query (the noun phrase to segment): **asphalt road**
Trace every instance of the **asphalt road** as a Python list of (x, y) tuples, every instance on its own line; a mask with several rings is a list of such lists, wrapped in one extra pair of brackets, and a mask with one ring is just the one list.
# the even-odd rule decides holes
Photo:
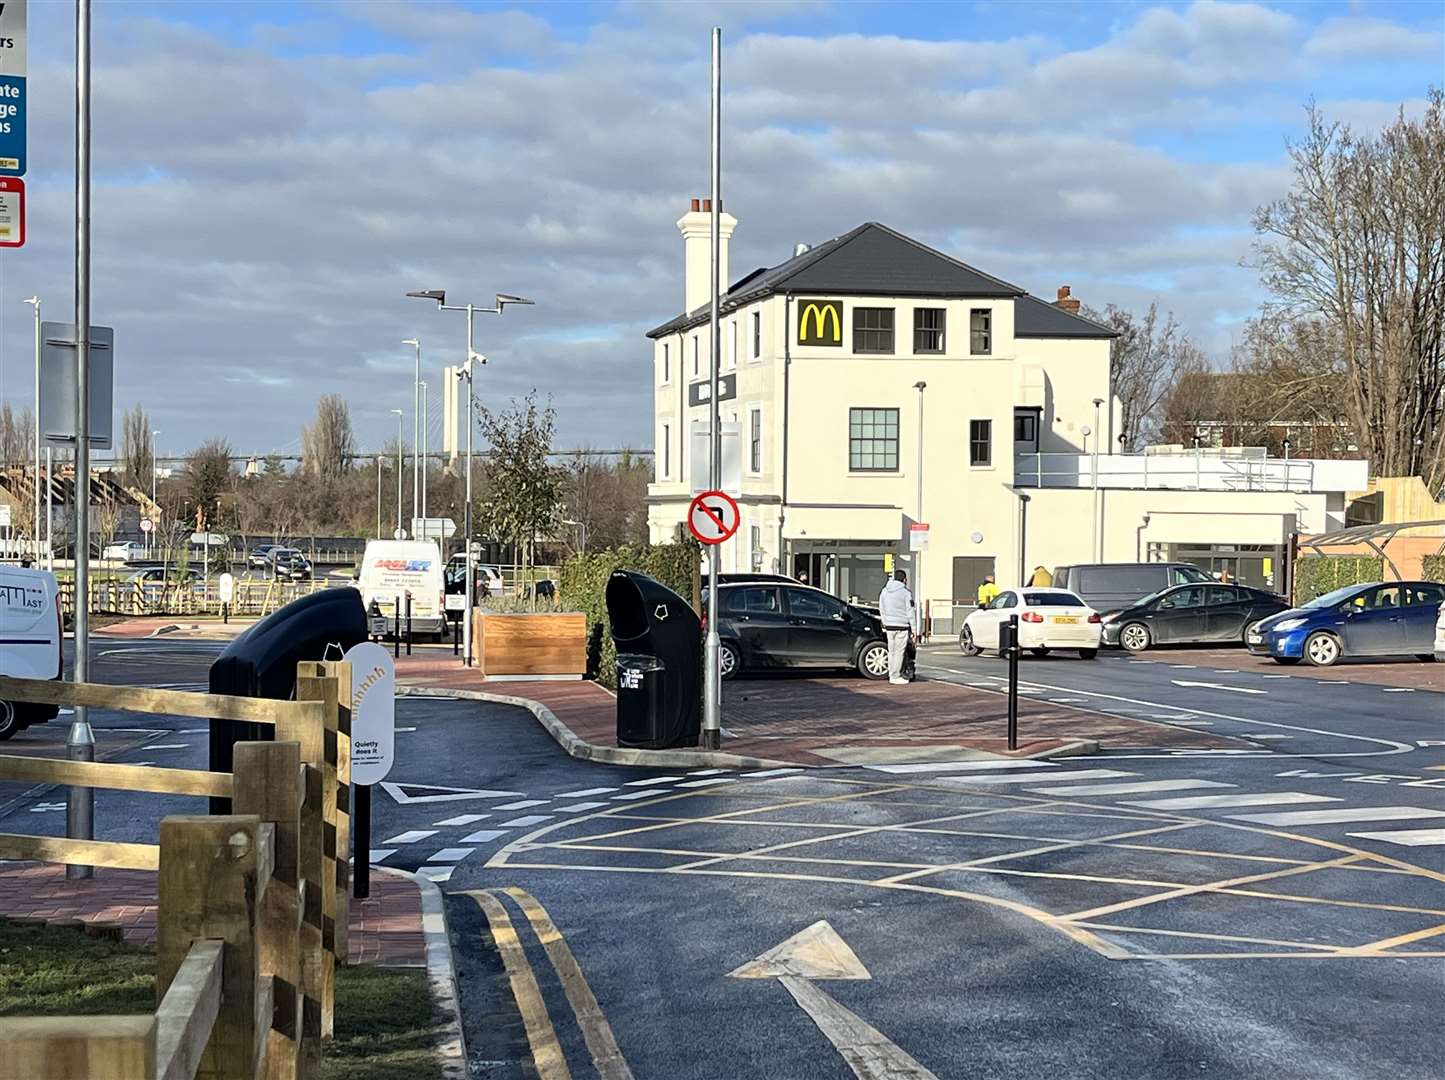
[[(1438, 1011), (1445, 981), (1445, 694), (1352, 683), (1345, 674), (1220, 670), (1103, 656), (1095, 662), (1026, 659), (1021, 676), (1027, 693), (1239, 738), (1238, 750), (1183, 753), (1146, 749), (981, 769), (973, 763), (748, 773), (625, 769), (575, 761), (563, 755), (527, 713), (509, 707), (399, 699), (396, 768), (374, 800), (373, 860), (433, 876), (446, 892), (474, 1076), (581, 1077), (726, 1078), (1126, 1077), (1437, 1078), (1445, 1047)], [(99, 647), (97, 678), (199, 688), (215, 647), (161, 641)], [(137, 743), (115, 759), (203, 767), (206, 737), (188, 722), (146, 717), (146, 733), (127, 733), (135, 718), (92, 712), (95, 727)], [(150, 840), (160, 814), (197, 809), (199, 801), (110, 793), (97, 806), (103, 838)], [(63, 794), (0, 792), (0, 828), (49, 832), (63, 826)], [(919, 657), (923, 675), (998, 687), (1002, 662), (932, 646)], [(748, 964), (801, 932), (805, 937), (751, 970)]]

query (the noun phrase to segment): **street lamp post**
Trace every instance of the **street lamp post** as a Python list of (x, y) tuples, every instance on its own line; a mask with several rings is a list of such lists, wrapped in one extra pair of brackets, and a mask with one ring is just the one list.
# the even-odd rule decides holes
[(1099, 458), (1099, 448), (1102, 436), (1100, 411), (1105, 399), (1096, 398), (1092, 400), (1095, 410), (1095, 425), (1094, 452), (1091, 471), (1093, 486), (1093, 544), (1096, 562), (1101, 562), (1103, 555), (1101, 497), (1098, 478)]
[(402, 527), (402, 487), (404, 463), (404, 414), (402, 409), (394, 409), (390, 411), (398, 417), (397, 480), (396, 527), (395, 538), (399, 540), (404, 538)]
[(495, 306), (490, 309), (473, 305), (446, 305), (446, 290), (423, 290), (406, 293), (408, 297), (436, 301), (439, 310), (465, 311), (466, 315), (466, 361), (457, 371), (457, 377), (467, 383), (467, 416), (466, 467), (463, 543), (465, 578), (465, 612), (462, 620), (463, 628), (465, 664), (470, 666), (472, 659), (472, 606), (473, 602), (472, 527), (472, 473), (473, 421), (473, 363), (486, 364), (486, 357), (474, 350), (474, 316), (478, 313), (501, 315), (507, 305), (534, 305), (534, 300), (510, 294), (495, 294)]
[(40, 539), (41, 487), (41, 426), (40, 415), (42, 342), (41, 337), (41, 301), (38, 295), (27, 298), (24, 302), (33, 306), (34, 322), (34, 447), (34, 515), (32, 521), (33, 551), (37, 565)]
[[(150, 469), (151, 473), (150, 482), (152, 511), (159, 518), (157, 499), (156, 479), (157, 475), (156, 437), (161, 433), (157, 430), (152, 430), (151, 435)], [(151, 532), (147, 534), (148, 542), (153, 545), (158, 542), (158, 532), (161, 521), (155, 520)], [(149, 551), (154, 552), (154, 547), (150, 547)], [(155, 541), (150, 540), (152, 536), (156, 537)]]
[(420, 464), (420, 454), (419, 450), (421, 405), (420, 400), (420, 369), (421, 347), (418, 337), (403, 339), (402, 343), (414, 346), (414, 417), (413, 464), (414, 468), (413, 483), (413, 517), (420, 516), (419, 512), (420, 482), (419, 478)]
[[(923, 509), (924, 424), (924, 393), (927, 383), (921, 380), (914, 384), (914, 388), (918, 393), (916, 505), (917, 511), (916, 521), (921, 524), (925, 521)], [(915, 602), (919, 609), (920, 621), (920, 640), (928, 640), (928, 627), (923, 620), (927, 611), (921, 584), (921, 566), (924, 553), (920, 550), (913, 561)]]
[(378, 455), (376, 459), (377, 473), (376, 518), (376, 539), (382, 539), (382, 515), (381, 511), (382, 489), (382, 476), (385, 459), (384, 455)]
[[(418, 468), (420, 475), (420, 487), (421, 499), (419, 517), (425, 523), (427, 519), (427, 423), (427, 381), (420, 381), (421, 401), (421, 425), (418, 431), (417, 440), (419, 445)], [(424, 523), (423, 530), (428, 527)]]

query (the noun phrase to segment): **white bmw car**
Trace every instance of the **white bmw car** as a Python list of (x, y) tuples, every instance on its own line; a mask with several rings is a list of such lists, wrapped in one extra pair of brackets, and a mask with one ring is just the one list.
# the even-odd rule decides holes
[(986, 608), (979, 608), (968, 615), (960, 632), (959, 645), (964, 655), (974, 656), (1000, 647), (1000, 629), (1013, 616), (1019, 616), (1019, 645), (1039, 657), (1055, 649), (1076, 650), (1081, 659), (1094, 659), (1098, 652), (1102, 628), (1099, 614), (1074, 593), (1065, 590), (1045, 588), (1025, 588), (1001, 591)]
[(1433, 646), (1433, 653), (1436, 661), (1445, 662), (1445, 603), (1442, 603), (1438, 609)]

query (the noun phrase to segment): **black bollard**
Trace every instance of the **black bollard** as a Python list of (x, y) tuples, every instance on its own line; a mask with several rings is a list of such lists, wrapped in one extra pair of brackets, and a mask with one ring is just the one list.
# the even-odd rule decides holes
[(1011, 751), (1017, 750), (1018, 690), (1018, 668), (1020, 652), (1018, 641), (1019, 620), (1017, 615), (1010, 615), (1007, 623), (1000, 628), (1001, 651), (1006, 654), (1008, 666), (1007, 724), (1007, 748)]
[(354, 858), (353, 881), (353, 896), (357, 899), (369, 898), (369, 857), (371, 838), (371, 785), (354, 786), (353, 828)]
[(412, 594), (408, 591), (405, 595), (406, 635), (406, 652), (409, 657), (412, 653), (412, 632), (413, 628), (412, 617)]
[(397, 596), (394, 601), (393, 633), (394, 641), (394, 658), (399, 658), (401, 645), (401, 634), (402, 602), (401, 597)]

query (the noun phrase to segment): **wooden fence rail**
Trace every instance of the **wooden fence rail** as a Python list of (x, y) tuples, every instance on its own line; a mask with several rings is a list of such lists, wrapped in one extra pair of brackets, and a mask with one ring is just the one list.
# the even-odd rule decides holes
[[(232, 798), (233, 815), (171, 815), (161, 821), (157, 845), (0, 834), (0, 857), (158, 870), (157, 1012), (139, 1017), (22, 1018), (0, 1021), (0, 1076), (42, 1080), (305, 1080), (319, 1076), (321, 1043), (333, 1026), (335, 964), (345, 961), (348, 886), (346, 801), (349, 776), (349, 667), (343, 663), (303, 664), (298, 670), (298, 703), (10, 679), (0, 680), (0, 694), (13, 700), (36, 700), (160, 712), (155, 694), (164, 694), (168, 712), (189, 716), (262, 720), (253, 706), (269, 706), (278, 741), (236, 744), (232, 774), (99, 763), (91, 764), (0, 755), (0, 778), (191, 795), (217, 795)], [(95, 698), (100, 689), (119, 692), (103, 703)]]

